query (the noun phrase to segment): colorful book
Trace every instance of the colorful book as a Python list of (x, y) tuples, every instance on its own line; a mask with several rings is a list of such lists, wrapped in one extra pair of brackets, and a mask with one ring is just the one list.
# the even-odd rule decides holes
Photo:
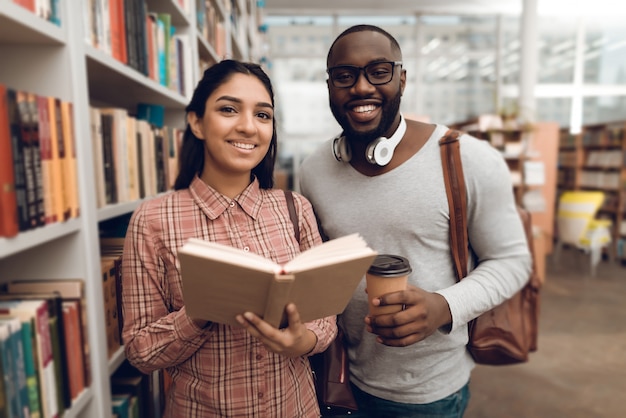
[(14, 316), (20, 319), (23, 323), (27, 321), (33, 321), (35, 325), (37, 367), (39, 372), (40, 392), (42, 409), (44, 418), (59, 418), (59, 408), (57, 394), (57, 385), (55, 375), (55, 369), (49, 323), (47, 302), (43, 300), (30, 300), (28, 301), (0, 301), (0, 315), (5, 315)]
[(54, 280), (35, 280), (15, 281), (7, 283), (7, 291), (12, 294), (45, 294), (54, 293), (59, 294), (63, 301), (78, 301), (80, 305), (80, 318), (83, 361), (85, 368), (85, 386), (90, 386), (91, 382), (90, 354), (90, 348), (88, 336), (88, 326), (87, 309), (85, 289), (83, 280), (77, 279), (58, 279)]
[(39, 116), (37, 96), (31, 93), (27, 93), (26, 97), (30, 123), (30, 144), (33, 169), (33, 173), (35, 181), (36, 215), (36, 222), (38, 226), (45, 225), (46, 221), (45, 217), (44, 186), (44, 181), (42, 171), (40, 135)]
[(34, 155), (39, 153), (39, 149), (35, 147), (35, 144), (32, 138), (32, 130), (33, 126), (28, 101), (27, 93), (22, 91), (16, 91), (16, 99), (20, 128), (20, 135), (22, 159), (24, 167), (26, 197), (28, 216), (29, 230), (41, 225), (39, 215), (39, 205), (37, 193), (37, 180)]
[(54, 364), (55, 377), (57, 384), (57, 392), (59, 411), (63, 412), (65, 408), (69, 408), (71, 404), (71, 399), (69, 391), (69, 382), (68, 359), (66, 354), (65, 339), (63, 338), (65, 325), (63, 319), (62, 297), (57, 293), (54, 292), (50, 293), (0, 293), (0, 301), (14, 301), (45, 300), (48, 308), (48, 317)]
[(5, 317), (0, 319), (0, 357), (4, 374), (3, 376), (5, 385), (9, 417), (22, 418), (26, 418), (30, 416), (28, 401), (28, 396), (24, 368), (23, 349), (21, 335), (21, 324), (20, 319), (13, 317)]
[(65, 335), (64, 335), (68, 364), (70, 395), (73, 402), (85, 388), (84, 375), (84, 361), (82, 351), (82, 344), (80, 320), (80, 305), (78, 301), (63, 301), (63, 319)]
[(51, 174), (54, 184), (54, 188), (53, 192), (55, 196), (54, 200), (56, 217), (59, 222), (67, 220), (69, 216), (69, 206), (67, 205), (66, 188), (65, 184), (63, 180), (65, 167), (65, 151), (61, 115), (61, 102), (58, 98), (48, 97), (48, 111), (50, 122), (50, 139), (52, 160), (51, 165)]
[(29, 211), (27, 197), (26, 174), (24, 155), (24, 145), (21, 139), (21, 125), (17, 99), (17, 92), (12, 89), (7, 89), (7, 98), (11, 144), (14, 178), (14, 187), (16, 198), (18, 213), (18, 219), (19, 231), (25, 231), (30, 229)]
[(61, 101), (61, 119), (62, 123), (65, 158), (63, 175), (64, 182), (66, 186), (66, 197), (68, 201), (66, 205), (70, 218), (75, 218), (79, 216), (80, 209), (78, 190), (78, 179), (76, 163), (76, 148), (74, 130), (74, 126), (73, 107), (72, 103)]
[(55, 210), (56, 205), (55, 200), (57, 196), (54, 189), (55, 185), (53, 168), (52, 149), (50, 126), (51, 122), (49, 113), (48, 98), (43, 96), (36, 96), (37, 104), (39, 131), (40, 149), (41, 173), (43, 190), (44, 212), (45, 223), (50, 224), (58, 221), (57, 214)]
[(0, 237), (11, 237), (16, 236), (19, 232), (19, 224), (13, 158), (11, 131), (9, 120), (9, 114), (7, 90), (5, 85), (0, 83)]

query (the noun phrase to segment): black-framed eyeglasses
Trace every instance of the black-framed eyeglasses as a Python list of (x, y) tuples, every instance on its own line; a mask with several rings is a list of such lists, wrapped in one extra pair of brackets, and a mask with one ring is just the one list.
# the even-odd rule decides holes
[(402, 61), (382, 61), (371, 63), (363, 67), (348, 65), (343, 65), (331, 67), (326, 69), (333, 86), (339, 88), (349, 88), (355, 85), (358, 79), (360, 72), (363, 71), (365, 77), (370, 84), (375, 85), (381, 85), (389, 83), (393, 78), (395, 66), (402, 66)]

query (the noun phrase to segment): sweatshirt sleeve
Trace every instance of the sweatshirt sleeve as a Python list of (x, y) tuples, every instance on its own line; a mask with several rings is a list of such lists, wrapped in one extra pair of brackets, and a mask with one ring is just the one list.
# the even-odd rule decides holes
[(470, 272), (467, 277), (450, 287), (438, 291), (448, 302), (452, 316), (452, 330), (464, 325), (476, 317), (502, 303), (512, 296), (527, 283), (531, 269), (532, 262), (522, 222), (517, 212), (509, 168), (501, 154), (485, 141), (478, 140), (465, 135), (461, 140), (461, 155), (468, 199), (468, 232), (471, 251), (475, 256), (474, 262), (470, 262)]

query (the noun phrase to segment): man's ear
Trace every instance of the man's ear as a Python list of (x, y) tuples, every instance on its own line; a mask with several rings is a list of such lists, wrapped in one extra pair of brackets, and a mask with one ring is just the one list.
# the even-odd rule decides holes
[(187, 121), (193, 134), (199, 139), (205, 139), (204, 136), (202, 128), (202, 120), (197, 116), (195, 112), (189, 112), (187, 115)]
[(403, 95), (406, 85), (406, 70), (404, 69), (403, 68), (400, 75), (401, 79), (401, 95)]

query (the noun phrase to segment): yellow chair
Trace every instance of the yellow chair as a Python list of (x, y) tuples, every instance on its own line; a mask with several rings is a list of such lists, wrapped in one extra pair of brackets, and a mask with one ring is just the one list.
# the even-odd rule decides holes
[(560, 196), (557, 214), (557, 233), (558, 237), (555, 254), (557, 258), (564, 244), (568, 244), (582, 250), (587, 254), (590, 254), (591, 276), (595, 276), (597, 266), (601, 258), (603, 248), (607, 247), (611, 242), (611, 220), (595, 219), (596, 214), (604, 202), (605, 196), (602, 191), (566, 191)]

